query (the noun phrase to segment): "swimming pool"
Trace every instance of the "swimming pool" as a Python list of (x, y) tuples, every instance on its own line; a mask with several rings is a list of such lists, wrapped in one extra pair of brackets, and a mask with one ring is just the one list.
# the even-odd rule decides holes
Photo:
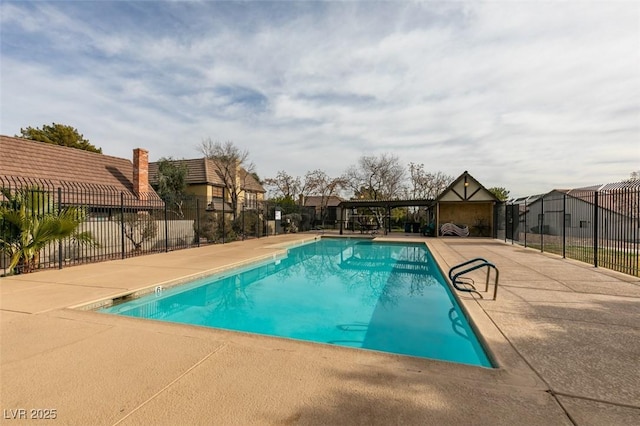
[(249, 332), (435, 359), (488, 367), (492, 365), (443, 278), (425, 244), (399, 244), (356, 239), (323, 238), (317, 241), (289, 249), (284, 257), (208, 277), (120, 304), (101, 308), (100, 312)]

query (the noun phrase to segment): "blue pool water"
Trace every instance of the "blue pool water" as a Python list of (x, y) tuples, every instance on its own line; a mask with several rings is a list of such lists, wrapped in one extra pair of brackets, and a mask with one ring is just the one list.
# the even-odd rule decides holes
[(354, 239), (324, 239), (290, 249), (286, 257), (199, 280), (124, 303), (100, 309), (101, 312), (256, 333), (415, 356), (489, 367), (491, 364), (445, 282), (425, 244), (407, 244), (385, 243)]

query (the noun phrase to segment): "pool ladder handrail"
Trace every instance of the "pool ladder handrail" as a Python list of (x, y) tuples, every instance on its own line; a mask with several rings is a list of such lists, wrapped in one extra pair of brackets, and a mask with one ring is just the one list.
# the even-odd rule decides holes
[[(485, 287), (485, 292), (488, 292), (490, 273), (493, 268), (495, 271), (495, 276), (493, 300), (496, 301), (499, 277), (499, 271), (495, 265), (484, 258), (478, 257), (456, 265), (449, 270), (449, 277), (453, 285), (458, 291), (469, 292), (474, 292), (483, 297), (480, 293), (476, 291), (474, 286), (470, 284), (472, 288), (468, 288), (460, 287), (459, 284), (466, 284), (461, 281), (458, 281), (458, 277), (469, 272), (485, 267), (487, 267), (487, 273)], [(453, 275), (453, 271), (477, 262), (481, 262), (465, 269)]]

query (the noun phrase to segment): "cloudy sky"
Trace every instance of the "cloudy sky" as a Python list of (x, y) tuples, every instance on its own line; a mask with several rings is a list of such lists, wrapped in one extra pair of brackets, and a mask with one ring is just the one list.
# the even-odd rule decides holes
[(152, 161), (164, 156), (195, 159), (202, 139), (229, 140), (249, 152), (260, 177), (273, 177), (279, 169), (300, 176), (318, 167), (336, 177), (363, 155), (394, 154), (404, 163), (423, 163), (426, 170), (457, 176), (466, 169), (486, 186), (505, 186), (514, 196), (623, 180), (640, 167), (640, 1), (498, 1), (486, 2), (388, 1), (384, 2), (250, 1), (239, 2), (87, 1), (19, 2), (1, 1), (1, 134), (16, 135), (22, 127), (58, 123), (74, 126), (106, 154), (129, 158), (134, 147), (148, 148)]

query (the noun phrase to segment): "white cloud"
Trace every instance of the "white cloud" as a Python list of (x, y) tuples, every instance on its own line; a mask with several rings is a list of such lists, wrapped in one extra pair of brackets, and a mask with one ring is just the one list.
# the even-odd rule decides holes
[(424, 163), (427, 169), (457, 175), (467, 169), (487, 186), (505, 186), (515, 195), (623, 179), (640, 164), (640, 4), (627, 2), (595, 3), (560, 2), (416, 3), (194, 3), (132, 2), (91, 4), (64, 2), (23, 4), (3, 2), (2, 7), (2, 134), (18, 133), (20, 127), (56, 122), (74, 125), (108, 154), (129, 157), (132, 147), (145, 146), (152, 156), (197, 157), (196, 147), (204, 137), (233, 141), (250, 151), (261, 176), (272, 176), (281, 168), (298, 175), (319, 167), (337, 176), (363, 154), (395, 153), (405, 162)]

